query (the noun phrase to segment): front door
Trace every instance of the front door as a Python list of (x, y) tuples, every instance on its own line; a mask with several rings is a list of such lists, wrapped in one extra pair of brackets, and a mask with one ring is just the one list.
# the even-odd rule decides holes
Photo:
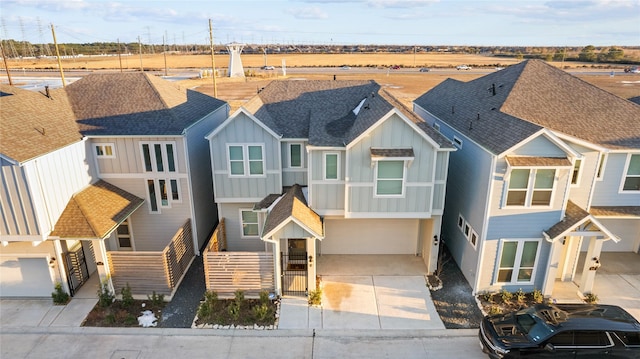
[(282, 289), (283, 295), (305, 296), (308, 294), (307, 275), (307, 262), (306, 239), (287, 239), (287, 252), (281, 253), (282, 283)]

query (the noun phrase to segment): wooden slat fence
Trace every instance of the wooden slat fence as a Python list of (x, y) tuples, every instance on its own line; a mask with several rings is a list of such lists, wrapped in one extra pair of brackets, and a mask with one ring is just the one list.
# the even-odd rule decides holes
[(168, 245), (163, 251), (137, 251), (133, 252), (117, 251), (111, 251), (107, 252), (111, 273), (112, 282), (117, 293), (128, 284), (135, 296), (146, 296), (154, 292), (171, 297), (188, 268), (195, 255), (193, 248), (191, 222), (187, 221), (174, 236)]
[(262, 290), (273, 292), (275, 287), (273, 254), (269, 252), (226, 252), (226, 236), (224, 219), (221, 219), (219, 225), (214, 231), (208, 245), (203, 253), (205, 280), (207, 290), (216, 292), (220, 298), (229, 298), (234, 296), (236, 290), (243, 290), (246, 297), (257, 297)]

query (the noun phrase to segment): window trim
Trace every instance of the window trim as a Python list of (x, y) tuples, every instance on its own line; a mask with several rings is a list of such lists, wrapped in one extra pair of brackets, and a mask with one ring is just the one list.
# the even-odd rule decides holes
[[(115, 150), (115, 146), (114, 143), (94, 143), (94, 155), (99, 159), (103, 159), (116, 158)], [(107, 155), (106, 150), (107, 146), (111, 148), (111, 155)], [(98, 150), (99, 151), (100, 151), (105, 154), (99, 154)]]
[[(374, 183), (373, 194), (374, 198), (404, 198), (406, 191), (407, 171), (408, 167), (407, 164), (407, 160), (392, 158), (388, 159), (379, 159), (375, 161), (374, 172)], [(401, 179), (401, 194), (378, 194), (378, 182), (379, 180), (378, 176), (379, 164), (382, 162), (402, 162), (402, 178), (383, 179), (383, 181), (387, 180), (391, 181), (392, 180), (396, 181)]]
[[(502, 238), (499, 242), (494, 271), (493, 282), (492, 284), (511, 285), (531, 285), (535, 283), (537, 272), (537, 268), (539, 264), (539, 260), (541, 249), (541, 245), (542, 241), (541, 238), (520, 238), (516, 239), (508, 238)], [(517, 242), (516, 253), (514, 260), (514, 265), (512, 268), (512, 272), (511, 281), (507, 282), (501, 282), (498, 280), (500, 268), (501, 269), (500, 265), (505, 242)], [(517, 274), (521, 268), (522, 253), (524, 249), (524, 242), (537, 242), (536, 253), (532, 269), (531, 279), (528, 281), (517, 281)], [(505, 269), (511, 267), (504, 267)]]
[[(265, 147), (264, 143), (226, 143), (226, 150), (227, 164), (228, 176), (231, 178), (235, 178), (250, 177), (255, 178), (266, 177), (266, 173), (267, 171), (266, 166)], [(241, 147), (243, 156), (242, 160), (243, 164), (243, 174), (232, 174), (231, 169), (230, 147)], [(261, 174), (250, 174), (250, 165), (252, 161), (258, 161), (256, 160), (249, 160), (249, 147), (261, 147), (261, 152), (262, 172)]]
[[(149, 213), (154, 214), (160, 214), (162, 210), (172, 208), (172, 203), (182, 203), (182, 194), (180, 186), (180, 180), (176, 178), (145, 178), (146, 196), (146, 200), (148, 204)], [(162, 195), (160, 181), (164, 181), (165, 185), (167, 188), (167, 204), (162, 204)], [(177, 185), (177, 191), (178, 199), (173, 199), (174, 192), (171, 186), (172, 181), (175, 181)], [(155, 202), (152, 201), (149, 185), (149, 181), (153, 182)], [(154, 202), (157, 210), (153, 209)]]
[[(571, 175), (571, 183), (570, 183), (572, 187), (579, 187), (580, 185), (583, 170), (584, 166), (584, 160), (580, 158), (576, 158), (574, 161), (574, 167), (572, 168)], [(576, 171), (575, 166), (578, 161), (579, 165)], [(573, 177), (576, 172), (578, 172), (575, 176), (575, 183)]]
[[(261, 228), (260, 218), (259, 213), (250, 208), (240, 208), (239, 210), (240, 238), (247, 239), (253, 239), (260, 238)], [(251, 212), (256, 214), (256, 222), (258, 233), (257, 235), (245, 235), (244, 228), (245, 223), (243, 219), (243, 212)], [(255, 224), (253, 223), (246, 223), (249, 224)]]
[(638, 156), (640, 161), (640, 153), (628, 153), (626, 157), (625, 162), (624, 169), (621, 178), (620, 185), (618, 193), (623, 194), (635, 194), (640, 193), (640, 189), (636, 190), (625, 190), (624, 187), (627, 178), (640, 178), (640, 174), (636, 175), (630, 175), (628, 174), (633, 156)]
[[(288, 168), (295, 169), (299, 169), (304, 168), (304, 148), (303, 143), (299, 142), (290, 142), (287, 147), (288, 149), (287, 154), (288, 152)], [(292, 146), (300, 146), (300, 165), (298, 166), (293, 166), (292, 163)]]
[[(142, 171), (144, 173), (178, 173), (177, 165), (178, 161), (176, 159), (177, 146), (175, 141), (140, 141), (139, 145), (141, 157)], [(160, 153), (161, 157), (162, 171), (158, 171), (158, 160), (155, 149), (155, 145), (160, 145), (161, 152)], [(149, 150), (149, 161), (151, 166), (151, 170), (147, 170), (147, 163), (145, 155), (144, 145), (147, 145)], [(170, 170), (170, 163), (167, 148), (170, 144), (172, 148), (173, 166), (173, 170)]]
[[(555, 196), (558, 179), (558, 168), (532, 168), (526, 167), (511, 168), (505, 181), (503, 204), (502, 208), (533, 208), (540, 209), (552, 207)], [(534, 192), (536, 192), (535, 185), (536, 176), (539, 170), (554, 170), (552, 187), (550, 189), (542, 188), (537, 191), (550, 191), (549, 202), (550, 203), (542, 205), (532, 204), (533, 200)], [(529, 172), (526, 189), (510, 189), (513, 170), (528, 170)], [(525, 191), (524, 205), (509, 205), (508, 202), (509, 191)]]
[[(322, 161), (323, 173), (323, 180), (328, 181), (339, 181), (341, 177), (341, 159), (340, 152), (336, 151), (326, 151), (324, 152), (323, 153)], [(327, 178), (327, 162), (326, 160), (328, 155), (335, 155), (336, 157), (336, 178)]]

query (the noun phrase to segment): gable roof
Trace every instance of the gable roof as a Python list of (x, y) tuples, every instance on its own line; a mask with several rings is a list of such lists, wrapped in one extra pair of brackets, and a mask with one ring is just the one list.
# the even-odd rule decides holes
[(64, 93), (59, 90), (52, 90), (49, 97), (42, 93), (18, 88), (2, 84), (0, 88), (0, 154), (18, 162), (23, 162), (56, 150), (76, 142), (81, 141), (82, 137), (79, 132), (71, 107)]
[[(308, 139), (311, 146), (344, 146), (356, 138), (394, 109), (416, 123), (425, 122), (385, 91), (375, 81), (349, 80), (345, 81), (327, 80), (274, 80), (243, 107), (268, 127), (284, 138)], [(450, 146), (450, 141), (436, 132), (422, 129), (443, 147)]]
[(262, 238), (270, 238), (279, 228), (292, 221), (299, 225), (315, 237), (320, 238), (324, 237), (322, 218), (308, 206), (301, 187), (297, 183), (289, 189), (273, 207), (269, 213), (266, 219), (262, 234)]
[(103, 180), (98, 181), (72, 196), (57, 222), (51, 235), (63, 238), (104, 238), (109, 234), (138, 208), (143, 204), (144, 200), (113, 185)]
[(225, 102), (193, 90), (185, 90), (169, 82), (148, 73), (136, 72), (127, 73), (91, 74), (67, 86), (66, 90), (81, 131), (85, 135), (136, 135), (140, 136), (167, 135), (182, 135), (185, 129), (225, 104)]
[(598, 230), (602, 232), (616, 243), (621, 239), (611, 232), (588, 212), (569, 200), (567, 204), (564, 218), (545, 231), (543, 231), (543, 235), (549, 242), (553, 242), (565, 236), (570, 232), (579, 226), (584, 225), (588, 226), (587, 230)]
[(448, 79), (415, 100), (415, 104), (425, 109), (493, 153), (500, 154), (544, 128), (593, 143), (614, 150), (640, 148), (640, 106), (598, 88), (540, 60), (528, 60), (466, 83)]

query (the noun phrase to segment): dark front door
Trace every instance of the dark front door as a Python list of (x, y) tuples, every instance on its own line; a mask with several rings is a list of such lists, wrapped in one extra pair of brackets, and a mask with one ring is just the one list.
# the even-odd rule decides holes
[(306, 239), (288, 239), (287, 252), (282, 252), (281, 255), (282, 281), (282, 287), (283, 295), (306, 296), (308, 292), (307, 277), (308, 279), (307, 262)]
[(71, 296), (73, 296), (76, 292), (88, 279), (89, 275), (84, 249), (82, 245), (77, 246), (65, 254), (65, 263), (67, 275), (67, 280)]

